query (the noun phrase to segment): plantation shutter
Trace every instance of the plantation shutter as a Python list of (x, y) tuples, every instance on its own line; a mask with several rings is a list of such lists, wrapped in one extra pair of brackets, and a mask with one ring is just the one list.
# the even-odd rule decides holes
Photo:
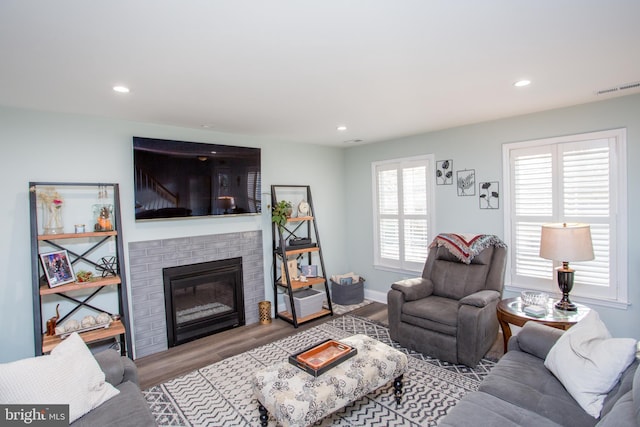
[(533, 144), (509, 150), (510, 186), (510, 238), (511, 282), (521, 287), (558, 292), (554, 267), (558, 267), (562, 260), (547, 260), (539, 257), (541, 227), (543, 223), (579, 222), (590, 224), (595, 257), (592, 261), (570, 263), (576, 271), (574, 288), (571, 294), (592, 298), (617, 299), (617, 282), (616, 265), (616, 246), (611, 236), (616, 236), (615, 203), (612, 199), (616, 193), (612, 153), (616, 152), (617, 138), (586, 138), (574, 138), (568, 142), (549, 144)]
[(376, 252), (374, 263), (379, 266), (410, 271), (421, 271), (428, 253), (429, 235), (429, 205), (431, 198), (430, 181), (433, 161), (422, 158), (374, 163), (373, 168), (375, 184), (374, 200)]

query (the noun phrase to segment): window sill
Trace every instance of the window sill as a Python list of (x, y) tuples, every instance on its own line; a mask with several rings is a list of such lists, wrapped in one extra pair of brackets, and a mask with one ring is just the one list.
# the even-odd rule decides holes
[(401, 274), (410, 275), (410, 277), (414, 277), (421, 276), (422, 272), (422, 269), (418, 270), (406, 270), (398, 268), (388, 266), (380, 265), (374, 265), (373, 267), (377, 270), (391, 272)]

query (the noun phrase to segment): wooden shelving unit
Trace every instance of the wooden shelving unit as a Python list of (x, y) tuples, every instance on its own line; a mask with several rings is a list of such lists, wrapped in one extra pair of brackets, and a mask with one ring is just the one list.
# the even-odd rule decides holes
[[(113, 319), (108, 327), (84, 331), (78, 333), (87, 344), (108, 340), (118, 340), (121, 354), (132, 358), (126, 282), (123, 273), (125, 267), (122, 237), (120, 233), (119, 185), (114, 183), (71, 183), (49, 182), (29, 182), (29, 188), (31, 227), (31, 250), (35, 355), (41, 355), (49, 352), (63, 340), (57, 335), (47, 335), (43, 319), (51, 317), (43, 315), (43, 304), (49, 300), (63, 301), (70, 308), (61, 315), (57, 325), (63, 324), (67, 320), (74, 319), (80, 321), (79, 315), (81, 308), (94, 315), (104, 312), (110, 315)], [(86, 198), (86, 193), (94, 189), (97, 194), (100, 188), (113, 195), (106, 200), (113, 210), (111, 220), (113, 229), (108, 231), (92, 231), (73, 233), (44, 234), (40, 232), (38, 209), (38, 192), (49, 188), (53, 188), (62, 192), (79, 193), (78, 199), (85, 204), (87, 212), (91, 212), (92, 206), (91, 201)], [(90, 281), (77, 281), (53, 287), (48, 286), (39, 255), (52, 250), (67, 250), (73, 270), (74, 264), (93, 267), (97, 269)], [(117, 305), (118, 312), (111, 313), (91, 300), (106, 289), (116, 289), (117, 301), (111, 301), (110, 305)], [(113, 245), (115, 261), (112, 271), (101, 272), (112, 268), (100, 264), (99, 255), (105, 253), (104, 245)], [(84, 245), (82, 250), (75, 249), (79, 242)]]
[[(309, 205), (311, 215), (287, 218), (287, 224), (281, 229), (272, 223), (273, 249), (273, 275), (276, 317), (281, 318), (293, 324), (296, 328), (301, 324), (321, 317), (333, 315), (333, 310), (322, 252), (310, 187), (298, 185), (271, 185), (271, 202), (274, 206), (279, 200), (277, 191), (287, 191), (300, 192), (305, 200)], [(316, 312), (305, 316), (300, 316), (296, 313), (294, 297), (294, 291), (303, 289), (312, 288), (317, 285), (323, 285), (328, 308), (323, 308)], [(302, 265), (313, 265), (314, 255), (319, 263), (317, 277), (309, 277), (303, 282), (290, 275), (288, 268), (284, 268), (284, 274), (280, 274), (280, 265), (293, 257)], [(285, 290), (289, 299), (291, 311), (278, 311), (278, 290)], [(287, 245), (288, 239), (298, 237), (305, 237), (310, 238), (313, 246), (296, 248)]]

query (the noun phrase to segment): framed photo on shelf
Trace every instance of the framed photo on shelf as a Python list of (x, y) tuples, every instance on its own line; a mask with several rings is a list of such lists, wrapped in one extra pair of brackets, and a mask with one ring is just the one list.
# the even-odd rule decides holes
[(302, 275), (306, 277), (317, 277), (317, 265), (302, 265), (301, 268), (301, 275)]
[(51, 288), (77, 281), (71, 264), (67, 250), (60, 250), (41, 254), (40, 255), (41, 260), (48, 284)]
[[(289, 259), (286, 263), (286, 267), (288, 271), (290, 279), (294, 279), (298, 277), (299, 277), (298, 272), (298, 267), (297, 260), (295, 259)], [(285, 262), (281, 263), (281, 279), (282, 283), (286, 283), (285, 266)]]

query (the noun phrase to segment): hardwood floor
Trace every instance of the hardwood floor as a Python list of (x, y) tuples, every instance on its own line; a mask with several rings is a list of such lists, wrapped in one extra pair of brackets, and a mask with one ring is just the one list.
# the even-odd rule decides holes
[[(291, 324), (279, 319), (273, 319), (272, 324), (262, 325), (258, 323), (225, 331), (171, 348), (166, 351), (141, 358), (135, 360), (142, 389), (148, 388), (194, 370), (260, 346), (294, 334), (322, 323), (331, 318), (327, 317), (303, 324), (296, 329)], [(377, 322), (387, 325), (388, 321), (386, 305), (381, 303), (374, 302), (349, 313), (370, 319)], [(500, 334), (489, 355), (498, 358), (502, 353), (502, 338)]]
[[(141, 388), (145, 389), (194, 370), (257, 347), (294, 334), (317, 325), (331, 319), (326, 317), (303, 324), (296, 328), (281, 319), (273, 319), (271, 324), (263, 325), (258, 323), (225, 331), (171, 348), (166, 351), (134, 360), (138, 370)], [(369, 318), (386, 324), (387, 318), (386, 305), (375, 302), (350, 313)]]

